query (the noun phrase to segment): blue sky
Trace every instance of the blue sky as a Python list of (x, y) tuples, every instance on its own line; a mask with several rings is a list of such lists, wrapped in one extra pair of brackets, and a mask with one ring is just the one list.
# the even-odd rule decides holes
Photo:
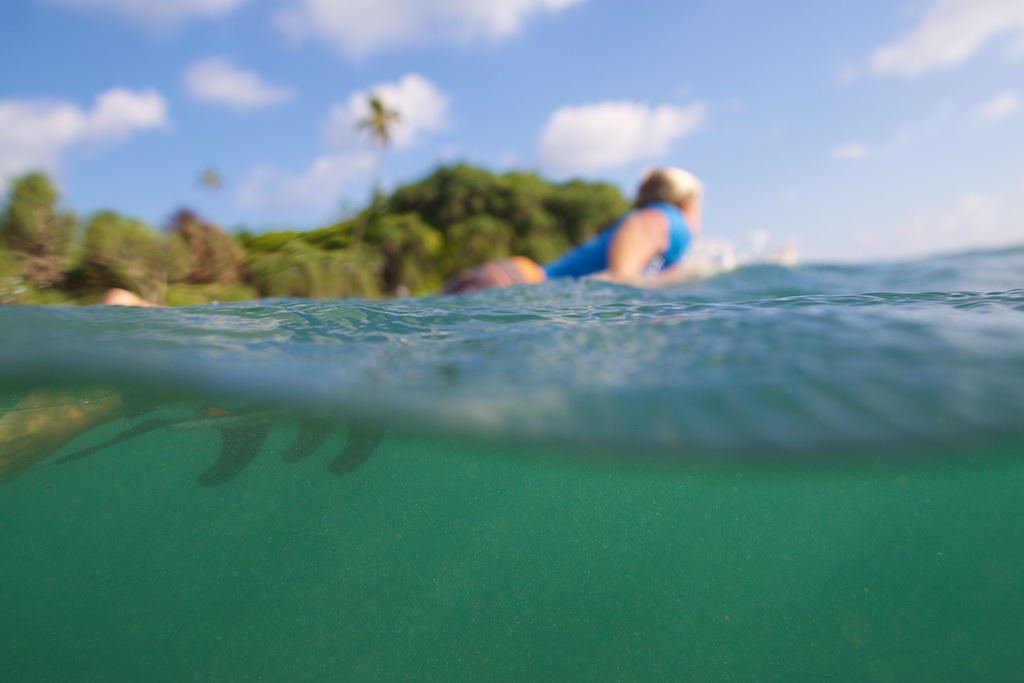
[[(746, 245), (754, 233), (770, 233), (773, 245), (794, 245), (806, 260), (860, 260), (909, 257), (948, 250), (1024, 243), (1024, 0), (862, 0), (856, 3), (619, 0), (6, 0), (0, 4), (0, 183), (34, 168), (53, 174), (67, 207), (81, 214), (109, 207), (159, 226), (177, 208), (190, 205), (233, 230), (312, 229), (356, 210), (366, 202), (375, 176), (389, 187), (423, 178), (439, 164), (462, 161), (495, 170), (530, 169), (554, 180), (577, 177), (614, 182), (629, 196), (644, 168), (661, 164), (683, 166), (703, 178), (707, 187), (705, 233)], [(379, 169), (372, 145), (353, 130), (371, 90), (403, 114), (402, 124)], [(207, 196), (197, 179), (210, 166), (226, 179), (219, 196)]]

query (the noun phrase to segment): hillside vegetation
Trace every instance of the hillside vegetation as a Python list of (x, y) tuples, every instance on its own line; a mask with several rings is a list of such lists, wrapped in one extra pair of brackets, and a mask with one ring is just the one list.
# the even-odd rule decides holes
[(499, 175), (467, 165), (441, 167), (419, 182), (398, 188), (390, 195), (378, 194), (368, 207), (350, 219), (307, 231), (231, 234), (186, 208), (175, 213), (160, 230), (109, 209), (81, 218), (60, 207), (57, 189), (45, 174), (33, 172), (13, 180), (0, 220), (0, 304), (95, 303), (109, 287), (125, 288), (158, 303), (184, 305), (268, 297), (298, 297), (318, 299), (345, 297), (373, 298), (437, 292), (454, 272), (483, 261), (517, 254), (545, 263), (600, 230), (629, 207), (616, 186), (575, 180), (556, 185), (531, 173), (516, 172)]

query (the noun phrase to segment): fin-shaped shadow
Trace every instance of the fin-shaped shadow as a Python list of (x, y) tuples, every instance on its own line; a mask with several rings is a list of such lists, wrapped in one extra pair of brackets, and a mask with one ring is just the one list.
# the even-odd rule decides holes
[(299, 423), (299, 432), (294, 441), (281, 455), (281, 461), (286, 462), (297, 462), (310, 456), (319, 448), (335, 428), (335, 425), (325, 422), (313, 421)]
[(150, 418), (124, 431), (105, 441), (62, 457), (54, 461), (57, 464), (63, 464), (84, 458), (111, 447), (124, 441), (154, 430), (170, 425), (175, 421), (160, 418)]
[(384, 425), (378, 423), (356, 422), (349, 422), (347, 440), (343, 450), (329, 465), (329, 471), (335, 474), (342, 474), (353, 471), (369, 458), (372, 454), (383, 436), (386, 429)]
[(221, 428), (222, 444), (220, 455), (213, 465), (197, 479), (202, 486), (218, 486), (230, 481), (245, 469), (258, 454), (267, 438), (272, 427), (271, 421), (252, 425), (241, 425)]

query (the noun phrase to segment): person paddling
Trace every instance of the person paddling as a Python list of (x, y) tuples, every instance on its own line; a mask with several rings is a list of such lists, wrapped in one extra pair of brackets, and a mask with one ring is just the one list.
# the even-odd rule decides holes
[(592, 238), (544, 267), (523, 256), (493, 261), (462, 271), (449, 280), (444, 289), (445, 293), (456, 294), (523, 284), (533, 284), (556, 278), (588, 278), (639, 286), (659, 286), (691, 278), (696, 275), (681, 262), (692, 239), (698, 235), (702, 226), (703, 184), (694, 175), (682, 169), (670, 167), (650, 170), (643, 176), (633, 209)]

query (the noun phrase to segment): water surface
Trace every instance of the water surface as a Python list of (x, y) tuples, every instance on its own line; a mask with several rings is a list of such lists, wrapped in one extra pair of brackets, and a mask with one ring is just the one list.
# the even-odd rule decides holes
[(115, 414), (61, 443), (0, 489), (0, 612), (8, 626), (0, 656), (5, 681), (301, 681), (1012, 680), (1024, 669), (1024, 389), (1024, 249), (863, 266), (750, 267), (697, 284), (652, 292), (595, 283), (562, 283), (455, 298), (330, 302), (274, 301), (168, 310), (0, 308), (0, 435), (33, 395), (68, 404), (45, 416), (54, 435), (69, 406), (117, 399)]

